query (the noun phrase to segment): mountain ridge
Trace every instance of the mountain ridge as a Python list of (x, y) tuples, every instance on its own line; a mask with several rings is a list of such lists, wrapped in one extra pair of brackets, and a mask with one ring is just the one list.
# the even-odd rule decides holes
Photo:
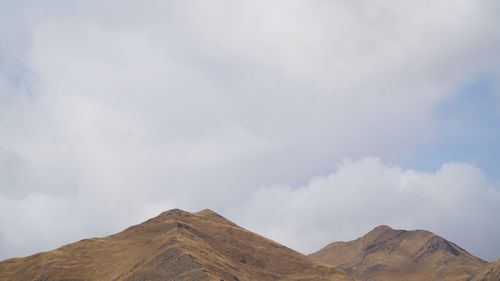
[(481, 268), (488, 263), (474, 256), (455, 244), (426, 230), (395, 230), (386, 225), (381, 225), (356, 240), (344, 242), (333, 242), (316, 252), (309, 255), (342, 269), (357, 280), (440, 280), (469, 280)]
[(140, 224), (132, 226), (118, 233), (101, 238), (91, 238), (68, 244), (54, 250), (25, 257), (5, 260), (0, 262), (0, 281), (32, 280), (39, 281), (55, 281), (70, 280), (74, 281), (101, 280), (113, 281), (168, 280), (182, 281), (187, 280), (227, 281), (250, 280), (312, 280), (353, 281), (349, 276), (329, 265), (306, 256), (273, 241), (244, 229), (214, 212), (207, 209), (194, 213), (187, 212), (179, 209), (174, 209), (165, 212)]

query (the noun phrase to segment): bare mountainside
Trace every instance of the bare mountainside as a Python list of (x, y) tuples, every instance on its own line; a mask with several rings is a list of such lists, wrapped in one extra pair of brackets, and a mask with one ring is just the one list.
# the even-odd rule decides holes
[(471, 281), (499, 281), (500, 279), (500, 259), (488, 265), (481, 269), (475, 276)]
[(0, 262), (0, 280), (5, 281), (60, 281), (64, 280), (79, 281), (101, 280), (112, 281), (198, 280), (234, 281), (241, 280), (332, 280), (345, 281), (352, 280), (349, 276), (333, 267), (299, 253), (270, 240), (242, 228), (209, 210), (193, 213), (175, 209), (163, 213), (141, 224), (133, 226), (117, 234), (102, 238), (87, 239), (47, 252), (37, 254), (23, 258), (14, 258)]
[(409, 231), (401, 230), (395, 230), (387, 226), (379, 226), (362, 237), (350, 242), (334, 242), (310, 256), (340, 268), (350, 274), (354, 279), (362, 281), (403, 280), (407, 281), (418, 280), (447, 280), (451, 281), (468, 280), (482, 267), (486, 265), (485, 261), (473, 256), (458, 246), (430, 232), (422, 230)]

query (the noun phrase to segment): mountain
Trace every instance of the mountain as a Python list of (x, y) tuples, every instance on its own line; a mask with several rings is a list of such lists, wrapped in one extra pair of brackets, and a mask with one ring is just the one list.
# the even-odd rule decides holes
[(379, 226), (362, 237), (350, 242), (334, 242), (310, 256), (342, 269), (355, 279), (360, 281), (399, 280), (411, 281), (415, 280), (445, 280), (454, 281), (470, 279), (479, 269), (487, 264), (485, 261), (473, 256), (458, 246), (430, 232), (422, 230), (409, 231), (392, 229), (388, 226)]
[(27, 257), (10, 259), (0, 262), (0, 281), (70, 281), (93, 281), (104, 280), (108, 281), (203, 280), (211, 281), (266, 280), (324, 280), (353, 281), (350, 277), (336, 268), (299, 253), (240, 227), (210, 210), (193, 213), (175, 209), (163, 213), (141, 224), (133, 226), (119, 233), (107, 237), (86, 239), (64, 246), (52, 251), (40, 253)]
[(500, 259), (488, 265), (481, 269), (474, 277), (471, 281), (499, 281), (500, 279)]

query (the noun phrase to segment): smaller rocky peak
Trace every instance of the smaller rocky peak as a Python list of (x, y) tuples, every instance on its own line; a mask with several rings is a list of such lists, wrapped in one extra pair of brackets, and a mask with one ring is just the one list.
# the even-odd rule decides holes
[(211, 216), (215, 215), (220, 216), (217, 213), (209, 209), (204, 209), (200, 211), (195, 213), (196, 215), (203, 216)]
[(438, 236), (433, 236), (427, 241), (426, 246), (426, 253), (430, 254), (440, 250), (443, 250), (452, 254), (456, 256), (460, 255), (460, 252), (448, 241)]
[(382, 235), (387, 233), (391, 233), (395, 230), (393, 229), (387, 225), (379, 225), (369, 232), (362, 237), (364, 238), (362, 239), (372, 241), (370, 240), (375, 240)]
[(182, 216), (186, 216), (191, 215), (191, 213), (177, 208), (173, 209), (170, 210), (166, 211), (165, 211), (160, 214), (160, 216), (164, 217), (167, 216), (175, 216), (173, 215)]
[(172, 222), (184, 222), (189, 221), (189, 218), (193, 216), (191, 213), (180, 209), (170, 209), (172, 210), (165, 211), (161, 213), (157, 216), (150, 219), (140, 224), (131, 227), (128, 229), (135, 230), (139, 230), (145, 228), (145, 227), (149, 229), (160, 227), (160, 229), (162, 225), (168, 224)]
[(236, 224), (235, 224), (219, 214), (209, 209), (205, 209), (203, 210), (192, 214), (204, 220), (220, 223), (236, 226)]
[(445, 239), (436, 235), (431, 236), (426, 242), (413, 257), (413, 262), (418, 262), (429, 257), (434, 255), (438, 253), (438, 252), (450, 254), (454, 256), (459, 256), (461, 254), (458, 247), (453, 244)]
[(394, 230), (394, 229), (387, 225), (380, 225), (376, 227), (371, 231), (376, 232), (385, 232)]

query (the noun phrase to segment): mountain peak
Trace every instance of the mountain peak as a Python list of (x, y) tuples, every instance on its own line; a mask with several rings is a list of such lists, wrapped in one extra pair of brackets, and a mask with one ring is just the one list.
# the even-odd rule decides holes
[(103, 238), (88, 239), (64, 246), (56, 250), (22, 258), (12, 259), (0, 262), (0, 281), (43, 280), (110, 280), (121, 281), (144, 280), (175, 280), (179, 281), (192, 280), (214, 281), (225, 280), (308, 280), (324, 280), (353, 281), (350, 277), (335, 268), (296, 252), (284, 246), (242, 228), (208, 209), (193, 213), (173, 208), (143, 223), (131, 227), (119, 233)]
[(394, 229), (387, 225), (380, 225), (376, 227), (371, 231), (389, 231)]
[(420, 230), (409, 231), (403, 230), (395, 230), (388, 226), (381, 225), (356, 240), (348, 242), (334, 242), (315, 253), (311, 254), (311, 256), (342, 269), (359, 281), (370, 280), (376, 281), (389, 280), (467, 280), (477, 269), (486, 263), (482, 260), (471, 255), (453, 243), (428, 231)]
[(159, 216), (163, 216), (180, 215), (190, 215), (191, 213), (187, 211), (181, 209), (175, 208), (173, 209), (162, 212)]
[(393, 231), (394, 231), (394, 229), (387, 225), (379, 225), (365, 235), (381, 234), (380, 233), (388, 232)]
[(218, 214), (210, 209), (203, 209), (203, 210), (196, 212), (196, 214), (201, 215), (211, 215), (215, 214), (218, 215)]
[(210, 218), (216, 220), (227, 222), (232, 224), (234, 224), (219, 214), (209, 209), (204, 209), (204, 210), (194, 213), (194, 215), (195, 215), (206, 218)]

